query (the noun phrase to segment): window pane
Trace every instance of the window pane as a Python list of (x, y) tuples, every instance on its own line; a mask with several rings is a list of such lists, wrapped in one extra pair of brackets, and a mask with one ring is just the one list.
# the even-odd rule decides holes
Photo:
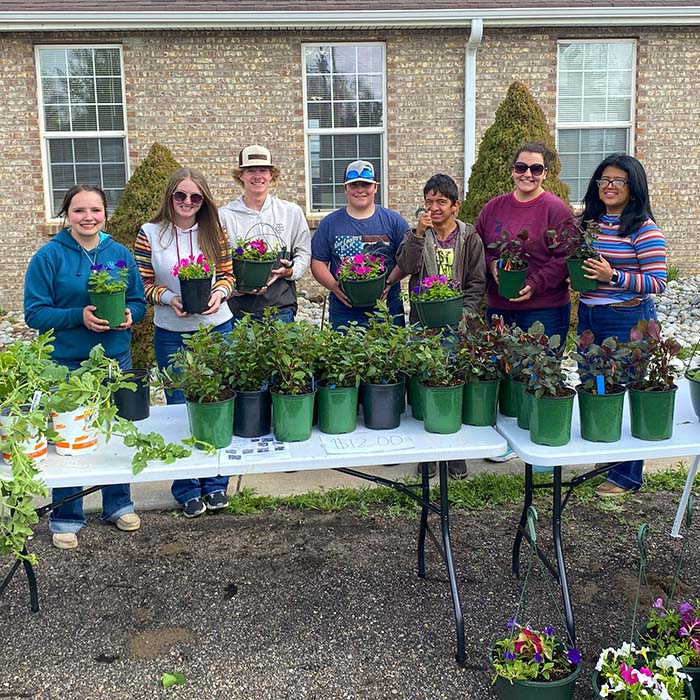
[(382, 91), (382, 75), (377, 75), (375, 76), (359, 76), (358, 81), (358, 95), (360, 100), (381, 100), (383, 96)]
[(332, 122), (331, 103), (315, 103), (313, 104), (309, 104), (307, 112), (308, 126), (310, 128), (330, 128), (333, 126)]
[(42, 98), (45, 105), (61, 103), (67, 104), (68, 100), (68, 87), (66, 78), (42, 78)]
[(560, 44), (560, 70), (582, 70), (583, 66), (583, 43), (576, 43), (572, 44)]
[(68, 62), (69, 75), (76, 76), (90, 76), (94, 74), (93, 59), (93, 53), (91, 49), (68, 49), (67, 63)]
[(102, 162), (107, 163), (125, 163), (124, 150), (124, 140), (120, 138), (115, 138), (111, 139), (100, 139)]
[(633, 67), (633, 44), (626, 42), (617, 42), (608, 45), (608, 65), (610, 69), (617, 69), (631, 71)]
[(70, 100), (73, 104), (78, 103), (95, 103), (95, 88), (93, 78), (70, 78), (69, 83)]
[(98, 127), (100, 131), (117, 131), (122, 130), (124, 126), (123, 121), (123, 113), (121, 105), (99, 105), (98, 110), (98, 118), (99, 120)]
[(49, 150), (50, 158), (52, 163), (66, 163), (73, 162), (73, 158), (72, 139), (53, 139), (49, 141)]
[(51, 169), (51, 178), (56, 188), (70, 189), (76, 182), (74, 169), (73, 165), (54, 165)]
[(367, 127), (382, 126), (383, 120), (383, 106), (382, 102), (361, 102), (359, 105), (359, 127)]
[(310, 102), (318, 100), (331, 100), (331, 95), (330, 80), (328, 76), (315, 75), (307, 76), (306, 86), (307, 92), (307, 100)]
[(334, 122), (333, 126), (336, 128), (352, 128), (358, 126), (357, 111), (357, 104), (354, 102), (346, 102), (344, 103), (336, 103), (334, 106)]
[(95, 49), (94, 53), (95, 69), (96, 75), (111, 76), (121, 76), (120, 55), (119, 50), (115, 48), (108, 49)]
[(105, 188), (118, 189), (123, 189), (126, 183), (126, 176), (125, 169), (123, 164), (104, 164), (102, 168), (103, 185)]
[(577, 97), (575, 98), (561, 98), (558, 102), (558, 121), (561, 123), (578, 122), (583, 121), (582, 116), (583, 102), (582, 98)]
[(376, 73), (381, 74), (383, 71), (382, 47), (377, 45), (359, 45), (357, 52), (357, 68), (359, 73)]
[(356, 46), (342, 45), (332, 47), (332, 71), (335, 73), (355, 73), (357, 69), (356, 58)]
[(97, 184), (102, 182), (102, 174), (99, 164), (80, 164), (76, 166), (76, 180), (80, 183)]
[(76, 139), (74, 142), (74, 149), (76, 161), (84, 163), (87, 162), (96, 163), (100, 162), (100, 158), (99, 139)]
[(96, 78), (96, 87), (97, 103), (122, 103), (121, 79), (117, 78)]
[(73, 131), (93, 131), (97, 130), (97, 115), (95, 105), (76, 105), (71, 107), (71, 127)]
[(357, 79), (355, 75), (334, 75), (333, 80), (333, 99), (337, 101), (353, 99), (353, 100), (357, 98)]
[(39, 51), (40, 61), (40, 72), (42, 76), (67, 76), (67, 62), (65, 49), (42, 49)]
[(69, 110), (68, 106), (62, 106), (58, 107), (54, 106), (49, 106), (44, 108), (45, 118), (45, 131), (70, 131), (70, 123)]
[(330, 65), (330, 47), (305, 47), (306, 72), (309, 74), (327, 74), (331, 72)]

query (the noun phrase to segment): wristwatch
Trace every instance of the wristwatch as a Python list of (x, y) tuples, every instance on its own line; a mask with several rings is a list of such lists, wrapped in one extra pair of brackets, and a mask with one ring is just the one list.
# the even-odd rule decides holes
[(610, 285), (615, 286), (619, 283), (620, 276), (618, 271), (615, 269), (613, 269), (612, 274), (610, 280)]

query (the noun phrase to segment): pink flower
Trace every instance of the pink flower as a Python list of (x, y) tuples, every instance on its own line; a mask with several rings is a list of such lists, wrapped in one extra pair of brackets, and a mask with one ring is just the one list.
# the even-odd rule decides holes
[(620, 669), (620, 674), (623, 680), (629, 685), (633, 685), (639, 682), (639, 673), (635, 668), (624, 663), (622, 663)]

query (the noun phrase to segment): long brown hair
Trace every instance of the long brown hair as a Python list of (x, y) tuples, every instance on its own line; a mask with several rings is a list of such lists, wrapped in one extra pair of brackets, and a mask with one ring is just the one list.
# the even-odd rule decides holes
[[(175, 213), (172, 200), (173, 194), (181, 182), (186, 179), (190, 179), (196, 184), (203, 196), (202, 204), (196, 214), (196, 221), (198, 225), (198, 234), (199, 246), (206, 257), (215, 267), (221, 257), (222, 250), (230, 243), (219, 222), (218, 211), (205, 178), (200, 172), (189, 168), (180, 168), (173, 173), (166, 186), (160, 208), (158, 212), (151, 222), (162, 224), (159, 235), (161, 244), (164, 248), (171, 244), (175, 234), (174, 229), (174, 219)], [(170, 226), (173, 226), (170, 241), (164, 242), (164, 237)]]

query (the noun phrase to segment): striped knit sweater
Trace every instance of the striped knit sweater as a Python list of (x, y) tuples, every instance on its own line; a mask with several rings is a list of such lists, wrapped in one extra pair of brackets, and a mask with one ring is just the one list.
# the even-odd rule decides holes
[(601, 233), (595, 247), (601, 254), (620, 275), (616, 285), (599, 284), (597, 289), (581, 294), (581, 302), (588, 304), (615, 303), (652, 294), (662, 294), (666, 287), (666, 248), (664, 235), (654, 222), (649, 219), (635, 232), (630, 235), (618, 236), (620, 217), (604, 214), (598, 222), (601, 228)]

